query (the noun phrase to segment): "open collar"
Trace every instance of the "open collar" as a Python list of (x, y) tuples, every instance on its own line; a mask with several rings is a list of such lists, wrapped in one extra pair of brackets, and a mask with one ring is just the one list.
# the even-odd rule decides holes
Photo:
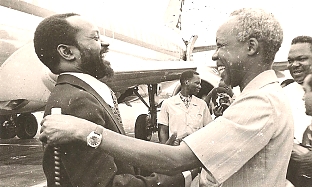
[(250, 81), (244, 89), (243, 88), (242, 94), (245, 94), (252, 91), (257, 90), (269, 84), (275, 83), (277, 82), (278, 84), (278, 80), (276, 75), (274, 71), (275, 70), (268, 70), (266, 71), (265, 71), (256, 76), (253, 80)]

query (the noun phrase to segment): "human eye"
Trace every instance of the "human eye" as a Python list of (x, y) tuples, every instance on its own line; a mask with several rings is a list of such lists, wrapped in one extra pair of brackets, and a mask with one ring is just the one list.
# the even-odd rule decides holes
[(100, 36), (99, 32), (95, 31), (95, 32), (90, 33), (89, 38), (96, 41), (100, 41)]
[(217, 49), (219, 49), (225, 46), (225, 44), (221, 43), (217, 43)]
[(306, 58), (308, 57), (301, 57), (297, 59), (299, 60), (298, 61), (302, 62), (308, 59)]
[(100, 39), (101, 38), (97, 35), (92, 38), (96, 41), (99, 41)]
[(200, 82), (194, 82), (195, 85), (200, 85)]

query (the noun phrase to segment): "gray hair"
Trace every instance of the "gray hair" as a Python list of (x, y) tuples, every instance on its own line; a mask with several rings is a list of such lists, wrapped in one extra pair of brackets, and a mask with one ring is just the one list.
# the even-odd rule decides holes
[(268, 13), (261, 9), (249, 8), (244, 8), (235, 11), (231, 13), (231, 16), (237, 16), (238, 20), (238, 24), (233, 28), (238, 32), (237, 40), (242, 42), (250, 38), (255, 38), (259, 41), (264, 43), (264, 52), (265, 52), (264, 56), (269, 64), (274, 61), (275, 55), (281, 46), (283, 39), (283, 31), (281, 26), (279, 22), (274, 18), (273, 14)]

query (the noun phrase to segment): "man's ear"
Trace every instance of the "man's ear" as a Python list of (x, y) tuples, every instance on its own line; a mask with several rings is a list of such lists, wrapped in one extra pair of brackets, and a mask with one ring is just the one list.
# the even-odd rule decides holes
[(248, 55), (252, 55), (256, 54), (259, 50), (259, 44), (256, 38), (250, 38), (248, 41)]
[(75, 57), (71, 48), (72, 46), (64, 44), (60, 44), (57, 46), (57, 50), (60, 55), (60, 56), (69, 61), (73, 60), (74, 58), (75, 60)]

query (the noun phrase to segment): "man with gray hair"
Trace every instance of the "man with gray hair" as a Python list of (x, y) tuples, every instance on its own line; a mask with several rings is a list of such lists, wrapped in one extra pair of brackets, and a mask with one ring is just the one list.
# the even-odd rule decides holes
[[(285, 186), (287, 166), (290, 158), (293, 142), (293, 120), (289, 104), (273, 70), (271, 69), (274, 58), (282, 43), (283, 33), (281, 26), (271, 13), (267, 13), (260, 9), (241, 9), (233, 12), (229, 18), (218, 30), (216, 34), (217, 48), (212, 58), (217, 62), (218, 69), (225, 69), (222, 78), (227, 85), (240, 87), (241, 93), (222, 115), (204, 127), (183, 139), (179, 146), (168, 146), (161, 144), (157, 144), (119, 135), (85, 120), (70, 116), (60, 115), (47, 116), (42, 122), (42, 126), (40, 139), (54, 145), (69, 141), (85, 140), (88, 134), (97, 127), (103, 129), (103, 138), (99, 147), (109, 154), (137, 166), (167, 174), (173, 174), (196, 167), (203, 167), (200, 177), (200, 186), (245, 187), (258, 187), (271, 186), (280, 187)], [(66, 135), (69, 131), (72, 136)], [(74, 123), (75, 128), (71, 127)]]

